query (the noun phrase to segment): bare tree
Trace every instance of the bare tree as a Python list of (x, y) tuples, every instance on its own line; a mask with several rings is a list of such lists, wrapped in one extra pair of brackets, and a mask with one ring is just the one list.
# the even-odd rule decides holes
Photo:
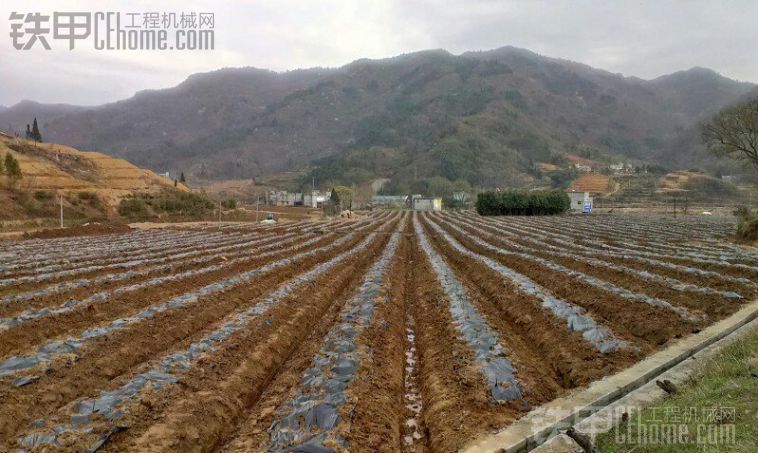
[(758, 171), (758, 97), (751, 100), (724, 109), (714, 116), (710, 121), (703, 125), (702, 132), (703, 140), (710, 152), (719, 157), (727, 156), (735, 159), (748, 160)]

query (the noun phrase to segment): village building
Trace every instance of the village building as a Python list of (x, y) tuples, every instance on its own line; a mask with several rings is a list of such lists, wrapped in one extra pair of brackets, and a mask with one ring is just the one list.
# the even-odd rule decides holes
[(613, 185), (612, 179), (608, 175), (594, 174), (583, 174), (573, 181), (566, 191), (569, 197), (571, 203), (570, 207), (572, 212), (590, 212), (594, 206), (594, 202), (593, 197), (602, 195), (608, 193)]
[(413, 210), (424, 211), (442, 211), (442, 198), (428, 197), (422, 197), (418, 198), (413, 198), (412, 208)]
[(573, 212), (583, 212), (587, 211), (591, 212), (593, 204), (593, 199), (589, 192), (582, 192), (566, 191), (570, 201), (570, 210)]
[(330, 198), (330, 194), (325, 193), (317, 190), (315, 190), (308, 193), (303, 194), (302, 201), (302, 205), (309, 207), (315, 208), (319, 208)]
[(371, 201), (372, 207), (385, 208), (391, 209), (394, 208), (404, 208), (408, 207), (408, 196), (404, 195), (373, 195)]
[(295, 206), (302, 205), (303, 195), (302, 193), (293, 193), (286, 191), (278, 191), (272, 190), (269, 194), (269, 204), (276, 206)]

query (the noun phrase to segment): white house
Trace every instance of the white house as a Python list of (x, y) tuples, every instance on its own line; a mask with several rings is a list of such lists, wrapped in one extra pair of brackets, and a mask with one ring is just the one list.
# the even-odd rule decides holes
[(275, 191), (271, 190), (269, 197), (269, 201), (271, 205), (278, 206), (294, 206), (302, 203), (303, 197), (303, 193), (292, 193), (285, 191)]
[(316, 208), (321, 207), (322, 204), (329, 199), (330, 195), (319, 191), (312, 191), (311, 193), (307, 193), (303, 194), (303, 205), (309, 207)]
[(579, 192), (567, 191), (567, 194), (570, 200), (570, 208), (572, 212), (585, 212), (585, 206), (589, 207), (589, 211), (591, 211), (593, 204), (593, 200), (589, 193), (590, 192)]

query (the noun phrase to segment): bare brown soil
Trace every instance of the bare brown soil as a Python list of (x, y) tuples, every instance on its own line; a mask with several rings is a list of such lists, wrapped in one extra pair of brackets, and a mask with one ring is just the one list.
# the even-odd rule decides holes
[[(24, 310), (32, 308), (54, 307), (69, 300), (81, 300), (93, 294), (122, 287), (136, 284), (160, 277), (187, 272), (223, 263), (229, 261), (225, 253), (219, 253), (212, 250), (193, 257), (189, 260), (178, 260), (165, 263), (171, 265), (163, 269), (154, 270), (143, 275), (133, 276), (127, 279), (112, 279), (98, 285), (87, 285), (60, 292), (39, 296), (0, 307), (0, 316), (5, 317), (15, 315)], [(2, 294), (16, 294), (61, 282), (72, 280), (71, 276), (48, 280), (43, 283), (37, 282), (31, 282), (7, 288)], [(118, 274), (125, 272), (144, 269), (151, 265), (148, 260), (146, 263), (125, 268), (96, 270), (76, 275), (75, 279), (90, 279), (109, 273)], [(255, 252), (265, 247), (266, 252), (283, 252), (286, 248), (277, 249), (269, 247), (276, 245), (278, 240), (275, 236), (243, 250), (250, 255), (250, 260), (245, 260), (237, 264), (244, 265), (255, 259)], [(199, 256), (209, 256), (211, 260), (200, 263), (192, 263), (191, 259)], [(196, 281), (201, 275), (185, 279), (189, 281)], [(300, 240), (287, 246), (298, 246)], [(128, 257), (123, 259), (128, 262)]]
[[(733, 300), (716, 294), (705, 294), (692, 291), (677, 291), (660, 283), (644, 279), (640, 276), (617, 270), (594, 266), (572, 258), (553, 256), (545, 252), (540, 252), (538, 248), (535, 255), (569, 268), (615, 284), (628, 289), (636, 293), (643, 293), (653, 297), (657, 297), (689, 309), (695, 312), (701, 312), (714, 319), (719, 319), (737, 311), (740, 305)], [(745, 288), (740, 291), (746, 299), (753, 299), (758, 293), (755, 289)], [(487, 241), (505, 250), (516, 250), (501, 241), (487, 238)], [(481, 225), (476, 226), (496, 235), (497, 230)], [(711, 286), (712, 281), (695, 280), (691, 282)], [(523, 245), (534, 247), (534, 244), (524, 241), (513, 240)], [(629, 262), (623, 264), (628, 267)], [(469, 231), (473, 231), (463, 226)]]
[(0, 428), (0, 433), (4, 433), (6, 424), (13, 428), (44, 414), (52, 407), (57, 408), (74, 398), (86, 395), (89, 390), (125, 380), (134, 371), (134, 367), (166, 352), (168, 348), (185, 348), (213, 323), (229, 312), (249, 304), (268, 290), (321, 260), (327, 259), (352, 245), (348, 243), (344, 248), (294, 264), (266, 275), (256, 282), (221, 294), (184, 309), (164, 312), (154, 318), (130, 327), (108, 337), (95, 341), (82, 352), (74, 368), (65, 358), (59, 366), (55, 366), (34, 385), (15, 389), (2, 385), (0, 394), (18, 402), (10, 407), (22, 409), (33, 401), (42, 401), (49, 404), (37, 404), (30, 410), (26, 409), (10, 418)]
[(94, 236), (112, 234), (123, 234), (132, 230), (127, 224), (109, 224), (91, 223), (86, 225), (80, 225), (71, 227), (54, 229), (42, 229), (44, 230), (24, 234), (24, 239), (47, 239), (82, 236)]
[[(260, 259), (253, 255), (250, 260), (216, 271), (188, 277), (180, 280), (166, 282), (162, 284), (115, 296), (104, 302), (88, 304), (81, 308), (56, 316), (43, 317), (0, 332), (0, 355), (10, 355), (24, 352), (34, 345), (38, 345), (44, 338), (55, 337), (70, 333), (76, 333), (83, 329), (122, 317), (134, 315), (140, 310), (154, 304), (162, 302), (191, 290), (205, 286), (219, 280), (301, 252), (290, 247), (282, 249), (280, 253)], [(316, 243), (314, 247), (333, 241), (335, 237), (322, 240), (321, 244)]]
[(415, 302), (412, 315), (416, 321), (417, 341), (419, 361), (419, 380), (424, 402), (422, 415), (431, 451), (456, 451), (465, 441), (479, 434), (507, 424), (515, 419), (519, 411), (513, 408), (493, 406), (488, 399), (488, 390), (484, 379), (477, 366), (474, 355), (458, 334), (453, 324), (448, 308), (449, 303), (445, 298), (428, 261), (418, 247), (414, 246), (413, 256), (415, 277)]
[[(227, 351), (237, 360), (224, 360), (224, 365), (215, 367), (201, 374), (191, 373), (184, 382), (187, 389), (156, 422), (152, 420), (151, 425), (141, 436), (135, 437), (125, 447), (130, 451), (187, 451), (200, 446), (203, 451), (220, 447), (226, 437), (232, 434), (237, 422), (242, 421), (244, 413), (260, 400), (264, 390), (282, 378), (290, 377), (289, 385), (298, 382), (303, 369), (310, 363), (302, 357), (309, 352), (303, 346), (310, 343), (317, 347), (318, 341), (335, 319), (339, 307), (351, 294), (350, 288), (357, 283), (362, 273), (386, 242), (387, 236), (379, 236), (370, 249), (344, 264), (332, 278), (317, 285), (309, 285), (307, 297), (293, 296), (273, 313), (264, 334), (242, 351), (236, 350)], [(295, 374), (281, 370), (290, 361), (301, 365)], [(272, 415), (270, 409), (250, 413)], [(196, 427), (187, 433), (186, 426)]]
[[(578, 259), (554, 256), (524, 238), (508, 237), (515, 243), (537, 249), (530, 254), (637, 293), (643, 293), (707, 316), (703, 321), (689, 322), (672, 311), (622, 297), (525, 257), (498, 253), (473, 241), (474, 226), (495, 236), (478, 235), (484, 241), (505, 251), (519, 251), (498, 236), (498, 224), (446, 214), (418, 217), (435, 254), (451, 268), (473, 307), (495, 335), (512, 365), (524, 399), (500, 404), (493, 399), (481, 366), (451, 315), (451, 305), (410, 221), (398, 234), (399, 216), (373, 213), (363, 218), (371, 225), (342, 244), (295, 261), (236, 286), (202, 297), (180, 308), (172, 308), (87, 342), (76, 354), (54, 356), (47, 371), (42, 368), (0, 376), (0, 452), (20, 449), (19, 438), (30, 433), (47, 433), (54, 426), (69, 426), (76, 403), (121, 388), (136, 376), (157, 367), (165, 357), (183, 351), (226, 324), (237, 313), (260, 304), (272, 291), (324, 262), (356, 247), (371, 232), (377, 233), (366, 248), (342, 260), (270, 307), (268, 311), (208, 350), (177, 375), (178, 382), (159, 388), (149, 385), (119, 408), (125, 412), (114, 423), (95, 413), (87, 422), (91, 431), (70, 431), (57, 437), (58, 447), (41, 444), (31, 451), (82, 451), (92, 447), (103, 434), (112, 433), (98, 452), (236, 452), (267, 451), (271, 445), (271, 425), (283, 415), (285, 404), (300, 393), (304, 374), (325, 346), (325, 337), (341, 319), (343, 309), (356, 294), (367, 272), (394, 236), (400, 240), (384, 275), (381, 293), (369, 322), (353, 337), (358, 357), (355, 374), (347, 383), (335, 433), (339, 433), (345, 444), (327, 443), (336, 451), (449, 452), (458, 450), (479, 435), (505, 427), (535, 407), (627, 367), (652, 352), (737, 310), (744, 301), (680, 290), (625, 272), (589, 265)], [(224, 279), (306, 250), (292, 248), (313, 236), (305, 235), (276, 249), (274, 256), (256, 257), (254, 245), (245, 260), (219, 270), (126, 293), (55, 316), (49, 316), (0, 331), (0, 369), (12, 355), (28, 355), (49, 340), (63, 340)], [(555, 297), (575, 305), (633, 347), (603, 354), (532, 296), (476, 258), (455, 249), (430, 226), (433, 221), (467, 249), (526, 276)], [(178, 261), (166, 269), (133, 279), (83, 287), (13, 304), (0, 304), (0, 317), (13, 316), (28, 308), (53, 307), (100, 291), (221, 262), (226, 258), (212, 249), (202, 253), (213, 258), (199, 265)], [(598, 255), (593, 258), (680, 279), (685, 282), (743, 294), (746, 301), (758, 295), (755, 285), (736, 283), (715, 277), (703, 279), (660, 265)], [(218, 233), (258, 235), (282, 231), (285, 227), (197, 225), (191, 228), (201, 233), (190, 240), (202, 248), (205, 234)], [(360, 223), (325, 222), (314, 248), (331, 243)], [(754, 278), (750, 272), (723, 270), (724, 266), (668, 259), (692, 267)], [(35, 274), (35, 268), (5, 269), (0, 257), (0, 279)], [(73, 276), (52, 277), (41, 285), (100, 275), (110, 270), (96, 270)], [(128, 260), (136, 252), (116, 245), (114, 252), (95, 256)], [(0, 296), (36, 288), (36, 284), (19, 284), (0, 289)], [(85, 255), (61, 260), (67, 269), (95, 259)], [(179, 251), (161, 248), (152, 260), (193, 248), (192, 244)], [(42, 253), (57, 242), (40, 239), (35, 245)], [(281, 214), (311, 218), (314, 212), (289, 210)], [(31, 382), (17, 387), (15, 378), (36, 374)], [(551, 244), (576, 254), (568, 245), (547, 240)], [(277, 235), (260, 244), (278, 244)], [(614, 237), (598, 234), (611, 244)], [(517, 220), (507, 230), (518, 231)], [(665, 220), (653, 227), (666, 228)], [(756, 262), (750, 255), (743, 262)]]
[(389, 452), (401, 450), (402, 444), (403, 427), (405, 412), (403, 403), (404, 389), (404, 365), (406, 345), (405, 336), (405, 323), (407, 304), (410, 298), (407, 293), (414, 276), (411, 238), (412, 230), (409, 222), (398, 250), (395, 262), (390, 274), (388, 285), (391, 289), (391, 296), (389, 300), (378, 307), (373, 322), (363, 334), (360, 342), (371, 359), (359, 369), (355, 385), (348, 394), (348, 402), (356, 407), (350, 416), (351, 426), (347, 440), (355, 451), (380, 451)]

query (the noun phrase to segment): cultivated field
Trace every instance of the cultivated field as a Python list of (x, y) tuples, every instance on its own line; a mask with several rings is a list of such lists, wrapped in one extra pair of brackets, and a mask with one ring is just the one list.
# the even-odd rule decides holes
[(224, 452), (281, 451), (300, 444), (298, 451), (455, 451), (482, 433), (506, 426), (532, 408), (632, 364), (644, 356), (737, 310), (757, 294), (758, 255), (724, 241), (734, 226), (719, 218), (683, 219), (625, 216), (483, 218), (469, 212), (416, 214), (381, 211), (353, 222), (302, 222), (271, 226), (237, 224), (176, 229), (155, 229), (100, 236), (0, 243), (0, 451), (20, 449), (39, 451), (219, 451)]

